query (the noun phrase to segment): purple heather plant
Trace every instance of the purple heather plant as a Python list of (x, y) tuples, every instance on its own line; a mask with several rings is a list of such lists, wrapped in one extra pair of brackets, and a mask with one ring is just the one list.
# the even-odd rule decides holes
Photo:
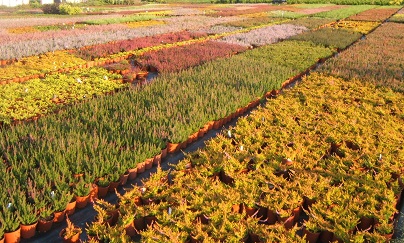
[[(27, 39), (19, 42), (7, 43), (0, 45), (0, 59), (12, 59), (41, 54), (44, 53), (59, 50), (80, 48), (86, 46), (116, 41), (136, 38), (186, 30), (196, 30), (223, 23), (237, 20), (237, 17), (216, 18), (205, 16), (177, 16), (179, 17), (162, 18), (167, 24), (165, 25), (151, 26), (133, 29), (108, 29), (105, 31), (100, 30), (96, 31), (90, 31), (78, 30), (80, 34), (74, 35), (61, 35), (49, 36), (43, 33), (44, 39), (29, 40)], [(110, 28), (108, 27), (99, 27), (102, 28)]]
[(240, 33), (224, 37), (218, 41), (226, 42), (228, 43), (251, 47), (252, 46), (260, 46), (273, 43), (290, 37), (298, 34), (303, 32), (307, 30), (307, 28), (302, 26), (298, 26), (287, 24), (283, 24), (281, 25), (277, 25), (256, 29), (249, 32), (244, 33)]

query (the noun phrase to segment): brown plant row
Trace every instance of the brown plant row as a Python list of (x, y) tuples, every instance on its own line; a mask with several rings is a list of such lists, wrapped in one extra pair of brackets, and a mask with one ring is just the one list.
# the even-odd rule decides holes
[(404, 62), (404, 58), (401, 40), (404, 38), (404, 25), (396, 23), (384, 23), (372, 33), (367, 36), (366, 39), (360, 41), (347, 50), (339, 54), (339, 58), (333, 59), (326, 63), (321, 70), (330, 74), (348, 79), (356, 78), (379, 85), (387, 86), (399, 91), (404, 91), (404, 85), (403, 81), (404, 77), (402, 66)]
[(355, 15), (348, 18), (348, 20), (359, 21), (372, 21), (381, 22), (387, 19), (396, 13), (400, 8), (401, 7), (395, 6), (393, 7), (380, 7), (373, 9), (368, 10)]

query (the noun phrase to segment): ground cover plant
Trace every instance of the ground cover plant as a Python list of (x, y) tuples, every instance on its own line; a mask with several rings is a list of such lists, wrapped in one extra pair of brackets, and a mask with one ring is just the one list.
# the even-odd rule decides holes
[(277, 22), (281, 20), (281, 18), (279, 18), (271, 17), (265, 14), (266, 15), (258, 16), (253, 16), (240, 20), (223, 24), (226, 26), (231, 26), (247, 28), (255, 26), (258, 26), (272, 23)]
[(60, 108), (60, 104), (67, 104), (90, 98), (94, 95), (100, 95), (114, 90), (118, 88), (123, 87), (121, 75), (113, 74), (104, 69), (98, 68), (93, 68), (70, 72), (65, 74), (57, 74), (49, 75), (43, 79), (38, 78), (22, 83), (13, 83), (0, 86), (0, 104), (1, 109), (0, 114), (0, 120), (2, 123), (9, 124), (14, 120), (24, 120), (29, 118), (36, 117), (46, 114)]
[[(152, 240), (167, 241), (176, 239), (181, 243), (191, 239), (199, 241), (218, 242), (221, 238), (244, 242), (253, 239), (265, 242), (281, 241), (288, 242), (317, 242), (308, 239), (311, 231), (327, 241), (352, 241), (383, 242), (391, 238), (397, 201), (402, 189), (395, 174), (401, 174), (402, 166), (399, 161), (404, 158), (404, 151), (401, 145), (404, 107), (402, 103), (403, 95), (385, 87), (377, 87), (372, 84), (357, 80), (346, 80), (315, 73), (303, 79), (298, 86), (267, 102), (265, 107), (238, 121), (237, 125), (207, 143), (207, 147), (189, 155), (171, 173), (159, 171), (139, 186), (122, 196), (119, 203), (120, 217), (112, 232), (120, 232), (119, 238), (129, 237), (128, 226), (140, 231), (141, 241), (147, 242)], [(105, 226), (95, 221), (91, 227), (96, 238), (109, 241), (116, 239), (113, 233), (105, 233)], [(296, 223), (303, 208), (308, 217), (304, 222), (304, 234), (297, 234)], [(372, 223), (365, 225), (366, 218), (371, 219)], [(325, 231), (331, 232), (326, 240)], [(397, 113), (391, 113), (393, 106)], [(381, 100), (390, 101), (381, 104)]]
[[(320, 69), (330, 74), (348, 79), (356, 77), (372, 82), (378, 85), (387, 86), (399, 91), (403, 91), (403, 75), (402, 75), (403, 51), (399, 48), (403, 34), (403, 25), (396, 23), (385, 23), (378, 28), (373, 32), (367, 36), (365, 40), (360, 41), (351, 48), (344, 52), (340, 53), (340, 58), (330, 60)], [(367, 59), (361, 58), (366, 55)]]
[(125, 52), (163, 44), (168, 44), (194, 39), (202, 38), (208, 36), (202, 32), (193, 32), (181, 31), (181, 32), (161, 34), (162, 35), (156, 35), (127, 40), (120, 41), (91, 46), (77, 49), (70, 52), (86, 60), (93, 60), (102, 57), (107, 57), (108, 55), (115, 54), (121, 52)]
[[(376, 0), (378, 1), (372, 0), (330, 0), (332, 1), (327, 1), (327, 3), (337, 4), (346, 5), (376, 5), (374, 4), (381, 5), (398, 5), (402, 4), (402, 0)], [(322, 4), (325, 2), (322, 0), (289, 0), (288, 3), (293, 4), (302, 4), (300, 3), (309, 4)]]
[(321, 28), (314, 31), (307, 32), (291, 37), (291, 39), (295, 40), (299, 40), (310, 41), (314, 43), (328, 47), (333, 48), (343, 49), (357, 40), (362, 36), (360, 33), (355, 32), (343, 29), (325, 28)]
[(325, 12), (317, 13), (312, 16), (316, 17), (329, 18), (337, 20), (341, 20), (351, 16), (359, 13), (376, 7), (377, 6), (367, 5), (356, 5), (358, 6), (353, 5), (355, 6), (350, 6), (346, 8), (337, 9)]
[[(49, 73), (58, 71), (60, 69), (71, 68), (75, 67), (79, 65), (83, 65), (87, 62), (82, 59), (63, 51), (57, 51), (59, 52), (47, 53), (42, 55), (26, 57), (21, 59), (17, 62), (11, 64), (1, 68), (2, 72), (2, 76), (0, 78), (0, 82), (8, 80), (12, 80), (16, 78), (24, 78), (28, 76), (36, 77), (37, 78), (41, 75)], [(14, 80), (17, 81), (22, 81), (20, 80)]]
[(255, 29), (251, 31), (244, 33), (240, 33), (232, 35), (226, 36), (218, 40), (228, 43), (232, 44), (236, 44), (244, 46), (260, 46), (271, 43), (276, 42), (280, 40), (285, 39), (300, 33), (307, 29), (304, 27), (287, 24), (282, 24), (280, 25), (276, 25)]
[[(94, 189), (107, 186), (109, 191), (113, 191), (130, 171), (139, 171), (159, 162), (164, 150), (177, 145), (183, 148), (195, 139), (194, 135), (208, 125), (220, 128), (222, 124), (261, 102), (263, 97), (276, 96), (278, 89), (295, 76), (335, 53), (335, 49), (307, 41), (286, 40), (280, 43), (259, 47), (257, 35), (265, 36), (266, 26), (241, 28), (222, 27), (217, 25), (246, 18), (242, 16), (218, 18), (198, 15), (167, 17), (165, 25), (136, 28), (138, 32), (127, 32), (125, 28), (103, 32), (109, 38), (101, 39), (99, 33), (84, 41), (96, 43), (158, 34), (173, 33), (173, 39), (180, 38), (181, 42), (153, 45), (161, 36), (146, 43), (152, 45), (144, 50), (110, 52), (105, 58), (106, 48), (84, 54), (86, 60), (62, 53), (60, 60), (52, 63), (52, 58), (44, 59), (42, 64), (52, 70), (44, 79), (34, 78), (26, 83), (4, 84), (4, 107), (7, 112), (37, 114), (53, 109), (55, 103), (72, 103), (56, 113), (33, 122), (14, 126), (3, 125), (0, 129), (1, 180), (4, 184), (0, 198), (0, 239), (4, 231), (9, 232), (21, 225), (52, 217), (59, 223), (59, 214), (72, 213), (68, 206), (72, 202), (84, 207)], [(238, 127), (227, 131), (208, 147), (209, 153), (199, 152), (180, 164), (168, 179), (161, 170), (139, 190), (130, 194), (143, 205), (137, 206), (121, 197), (121, 214), (117, 228), (106, 222), (111, 216), (105, 209), (117, 208), (100, 201), (95, 203), (98, 216), (88, 230), (88, 235), (99, 232), (103, 238), (115, 241), (117, 236), (126, 237), (128, 224), (134, 230), (135, 219), (144, 224), (142, 238), (149, 240), (170, 241), (170, 237), (177, 237), (183, 241), (195, 239), (217, 242), (226, 238), (235, 241), (266, 241), (307, 242), (294, 225), (301, 211), (302, 202), (317, 199), (310, 209), (305, 225), (308, 231), (332, 232), (336, 240), (352, 239), (378, 242), (391, 234), (391, 220), (399, 194), (402, 148), (391, 150), (402, 138), (402, 96), (385, 87), (375, 91), (372, 85), (360, 88), (356, 79), (347, 83), (341, 79), (323, 75), (310, 75), (307, 86), (278, 98), (276, 105), (239, 122)], [(157, 50), (165, 56), (150, 52), (146, 58), (172, 63), (174, 73), (162, 71), (154, 80), (146, 85), (134, 85), (110, 96), (99, 95), (121, 87), (121, 76), (106, 71), (123, 73), (119, 66), (131, 66), (124, 58), (146, 52), (145, 50)], [(244, 32), (243, 39), (258, 48), (245, 51), (246, 47), (237, 47), (207, 40), (240, 33)], [(182, 71), (190, 63), (200, 64), (201, 59), (183, 58), (183, 53), (192, 46), (196, 55), (209, 46), (213, 57), (226, 56)], [(212, 26), (227, 28), (232, 32), (184, 41), (174, 33), (187, 28), (184, 39)], [(104, 68), (86, 68), (80, 63), (71, 64), (80, 70), (69, 71), (63, 62), (70, 58), (88, 64), (104, 65), (101, 61), (108, 60)], [(355, 39), (341, 34), (347, 31), (335, 30), (334, 35), (340, 35), (340, 39), (333, 39), (328, 45), (345, 46)], [(383, 132), (364, 141), (358, 131), (368, 134), (382, 128)], [(363, 202), (370, 190), (380, 195), (376, 200)], [(187, 193), (178, 192), (182, 189), (169, 185), (173, 180), (187, 188)], [(366, 218), (374, 219), (369, 233), (363, 224)], [(234, 12), (257, 7), (240, 5), (235, 7)], [(54, 41), (52, 48), (60, 48), (64, 39)], [(369, 127), (359, 129), (360, 124), (374, 120)], [(318, 168), (320, 175), (302, 173)], [(285, 11), (294, 11), (291, 6), (276, 6)], [(285, 25), (279, 25), (279, 34), (285, 38), (284, 31)], [(140, 56), (136, 56), (138, 62), (147, 67), (153, 64), (139, 61)], [(347, 196), (353, 191), (359, 191), (353, 199)], [(226, 195), (225, 200), (219, 200), (219, 191)], [(217, 214), (218, 208), (225, 208), (225, 214)], [(9, 113), (0, 118), (10, 122)], [(339, 216), (333, 218), (328, 214), (330, 210)], [(212, 58), (201, 55), (203, 62)], [(334, 123), (345, 120), (349, 125)], [(256, 30), (253, 35), (248, 36), (249, 30)], [(357, 179), (356, 184), (351, 181), (351, 175)], [(338, 199), (328, 199), (333, 195), (338, 195)], [(106, 234), (105, 226), (113, 231)], [(23, 60), (34, 60), (39, 57), (31, 57)], [(171, 220), (178, 220), (174, 228)], [(335, 109), (330, 103), (340, 104)], [(159, 192), (166, 188), (169, 194)], [(277, 218), (269, 220), (271, 213)], [(341, 114), (335, 120), (333, 114)], [(16, 63), (1, 68), (13, 67)], [(383, 122), (375, 122), (382, 117)]]
[(152, 20), (157, 18), (160, 16), (153, 14), (135, 14), (137, 15), (132, 15), (123, 17), (115, 18), (102, 19), (94, 20), (88, 20), (80, 23), (83, 23), (81, 24), (98, 25), (112, 24), (123, 23), (134, 22)]
[(342, 20), (344, 21), (340, 21), (333, 23), (332, 23), (327, 26), (337, 29), (345, 29), (350, 30), (364, 34), (367, 34), (373, 30), (378, 26), (380, 25), (380, 22), (368, 21), (356, 21)]
[[(191, 30), (196, 31), (199, 29), (227, 22), (236, 20), (238, 17), (228, 17), (218, 18), (199, 15), (194, 16), (178, 16), (161, 19), (167, 23), (164, 25), (158, 25), (135, 28), (129, 28), (123, 24), (102, 25), (96, 28), (91, 27), (89, 30), (84, 29), (63, 31), (55, 33), (51, 31), (44, 32), (39, 34), (35, 33), (27, 33), (22, 36), (18, 35), (16, 37), (12, 36), (5, 36), (9, 40), (0, 46), (0, 59), (12, 59), (41, 54), (58, 50), (75, 49), (91, 45), (136, 38), (186, 30)], [(24, 35), (35, 35), (37, 38), (28, 38)], [(10, 41), (16, 38), (19, 41)]]
[(270, 11), (281, 10), (287, 10), (296, 9), (292, 6), (286, 6), (288, 5), (283, 6), (263, 5), (261, 6), (242, 6), (238, 7), (236, 6), (232, 7), (220, 8), (215, 8), (213, 12), (209, 13), (207, 13), (208, 15), (217, 17), (232, 16), (251, 14), (261, 13)]
[(403, 23), (404, 21), (404, 10), (402, 9), (399, 11), (389, 19), (390, 21), (394, 22)]
[[(175, 143), (186, 141), (189, 136), (209, 121), (220, 119), (234, 112), (237, 108), (245, 106), (252, 100), (275, 88), (279, 88), (282, 81), (305, 69), (320, 58), (331, 55), (330, 49), (303, 42), (283, 42), (273, 46), (269, 46), (254, 50), (226, 59), (210, 62), (189, 70), (174, 74), (161, 75), (151, 84), (105, 97), (95, 99), (61, 110), (59, 114), (45, 117), (37, 122), (14, 127), (2, 128), (1, 148), (3, 156), (2, 171), (2, 181), (8, 185), (15, 185), (9, 196), (1, 197), (2, 205), (10, 203), (18, 208), (20, 201), (12, 199), (24, 196), (28, 185), (32, 185), (31, 191), (35, 190), (35, 205), (40, 208), (53, 205), (53, 211), (62, 210), (74, 195), (81, 196), (90, 191), (89, 186), (95, 179), (108, 175), (109, 181), (116, 181), (127, 169), (135, 167), (140, 163), (158, 154), (165, 145), (166, 138)], [(77, 182), (72, 175), (85, 172), (85, 181)], [(63, 187), (54, 188), (49, 184), (53, 181), (63, 183)], [(229, 71), (217, 73), (217, 66)], [(52, 190), (58, 197), (50, 197)], [(62, 197), (67, 191), (71, 197)], [(273, 70), (270, 77), (267, 70)], [(72, 188), (67, 185), (76, 182)]]
[(328, 11), (335, 9), (338, 9), (348, 7), (343, 5), (325, 4), (299, 4), (295, 7), (299, 8), (298, 12), (310, 15), (317, 13)]
[(229, 57), (235, 54), (245, 51), (247, 48), (242, 46), (229, 44), (221, 42), (207, 41), (208, 42), (197, 43), (189, 45), (172, 48), (164, 49), (157, 51), (146, 52), (135, 60), (143, 67), (148, 68), (153, 67), (158, 73), (176, 72), (205, 63), (205, 62), (219, 58)]
[(349, 17), (348, 20), (359, 21), (375, 21), (379, 22), (383, 21), (387, 19), (397, 12), (397, 11), (401, 7), (393, 6), (394, 7), (388, 6), (390, 7), (380, 7), (373, 9), (368, 10), (355, 15)]
[(307, 17), (303, 17), (305, 18), (300, 18), (293, 20), (287, 23), (300, 26), (303, 26), (309, 29), (313, 30), (331, 23), (335, 21), (334, 20), (325, 18), (319, 18)]

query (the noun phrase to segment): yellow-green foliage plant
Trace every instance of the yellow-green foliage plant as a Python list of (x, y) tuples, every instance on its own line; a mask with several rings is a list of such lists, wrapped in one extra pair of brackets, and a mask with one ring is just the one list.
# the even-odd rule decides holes
[[(175, 238), (182, 242), (191, 239), (209, 242), (216, 242), (221, 239), (231, 239), (238, 242), (252, 236), (270, 243), (281, 239), (287, 242), (305, 242), (305, 238), (297, 235), (293, 224), (290, 231), (285, 231), (286, 223), (273, 225), (259, 224), (259, 220), (267, 220), (260, 210), (264, 208), (278, 215), (278, 224), (281, 218), (295, 217), (306, 198), (312, 199), (315, 203), (305, 210), (309, 217), (306, 221), (307, 229), (319, 232), (327, 230), (333, 233), (337, 239), (345, 241), (362, 238), (380, 239), (393, 230), (392, 218), (396, 212), (395, 204), (400, 193), (399, 182), (391, 176), (401, 174), (404, 151), (401, 145), (403, 138), (404, 113), (403, 94), (395, 92), (388, 88), (376, 86), (356, 80), (349, 81), (313, 72), (294, 88), (275, 98), (267, 101), (266, 106), (239, 120), (237, 125), (207, 143), (206, 148), (190, 154), (169, 174), (160, 170), (142, 185), (122, 196), (120, 201), (121, 217), (113, 231), (123, 231), (127, 224), (125, 212), (141, 214), (146, 218), (153, 215), (155, 223), (139, 233), (145, 243), (155, 238), (162, 242)], [(365, 216), (381, 223), (375, 226), (375, 231), (366, 236), (354, 230)], [(109, 240), (118, 239), (109, 234), (104, 234)], [(140, 202), (144, 204), (133, 207), (134, 202)], [(255, 210), (255, 214), (249, 214), (247, 210)], [(378, 196), (370, 196), (372, 191)]]
[(343, 29), (350, 30), (364, 34), (367, 34), (373, 30), (380, 25), (380, 22), (364, 21), (358, 21), (342, 20), (344, 21), (339, 21), (335, 23), (330, 24), (329, 26), (333, 28), (339, 29)]

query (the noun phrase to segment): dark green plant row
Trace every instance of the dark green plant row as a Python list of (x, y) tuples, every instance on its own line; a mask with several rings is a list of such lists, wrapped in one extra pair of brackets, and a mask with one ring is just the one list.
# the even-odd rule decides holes
[(360, 38), (363, 35), (360, 33), (342, 29), (326, 28), (321, 28), (315, 31), (305, 32), (296, 36), (290, 38), (294, 40), (305, 41), (310, 41), (317, 44), (332, 48), (344, 49), (351, 44)]
[[(15, 213), (26, 204), (20, 197), (30, 191), (26, 199), (34, 202), (36, 209), (41, 209), (46, 205), (58, 210), (72, 198), (63, 195), (73, 189), (68, 186), (74, 181), (72, 173), (85, 173), (84, 184), (93, 183), (97, 178), (109, 175), (112, 181), (129, 169), (159, 153), (165, 147), (166, 141), (181, 142), (209, 121), (222, 118), (247, 105), (250, 101), (262, 96), (268, 90), (279, 89), (282, 82), (288, 78), (304, 70), (318, 60), (331, 55), (332, 50), (306, 42), (285, 41), (281, 43), (252, 50), (228, 59), (217, 60), (176, 74), (162, 75), (149, 85), (137, 87), (111, 96), (98, 98), (66, 109), (57, 114), (39, 120), (35, 123), (1, 129), (0, 151), (3, 156), (1, 179), (6, 186), (2, 187), (1, 204), (6, 206), (10, 203), (15, 206), (11, 212), (4, 207), (3, 211), (13, 219), (8, 220), (6, 231), (10, 231), (18, 227), (20, 220)], [(55, 193), (60, 198), (56, 201)]]
[[(404, 113), (403, 95), (386, 88), (355, 80), (349, 81), (313, 72), (294, 88), (286, 91), (275, 99), (268, 100), (266, 106), (239, 120), (236, 125), (217, 137), (209, 141), (204, 149), (187, 155), (171, 173), (159, 171), (140, 186), (120, 197), (119, 208), (121, 214), (114, 227), (108, 227), (103, 220), (96, 221), (87, 227), (88, 236), (107, 242), (134, 236), (131, 227), (140, 231), (141, 242), (168, 242), (175, 239), (179, 242), (197, 241), (202, 242), (217, 242), (225, 239), (231, 242), (317, 242), (317, 240), (307, 240), (311, 231), (326, 242), (386, 242), (392, 236), (394, 219), (401, 194), (404, 151), (402, 146), (404, 122), (401, 117)], [(298, 233), (296, 223), (304, 211), (308, 217), (304, 221), (303, 237)]]

